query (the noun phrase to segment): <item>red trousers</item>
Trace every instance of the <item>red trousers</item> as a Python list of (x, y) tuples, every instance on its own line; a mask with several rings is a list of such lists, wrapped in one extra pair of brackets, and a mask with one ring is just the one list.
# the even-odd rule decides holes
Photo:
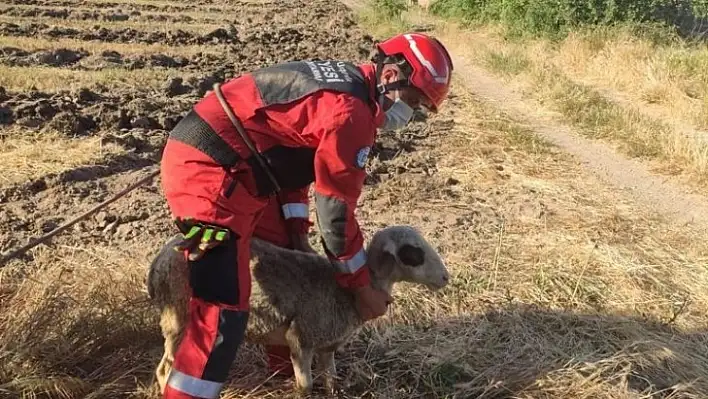
[(232, 233), (231, 241), (210, 250), (199, 260), (190, 262), (190, 286), (192, 295), (190, 299), (185, 334), (175, 354), (175, 359), (164, 393), (164, 398), (217, 398), (226, 379), (232, 363), (242, 342), (248, 318), (249, 302), (251, 287), (249, 264), (250, 252), (250, 238), (269, 199), (254, 197), (255, 187), (248, 165), (235, 170), (227, 171), (197, 149), (178, 141), (169, 139), (164, 150), (161, 165), (162, 188), (171, 212), (176, 217), (191, 217), (202, 222), (229, 228)]

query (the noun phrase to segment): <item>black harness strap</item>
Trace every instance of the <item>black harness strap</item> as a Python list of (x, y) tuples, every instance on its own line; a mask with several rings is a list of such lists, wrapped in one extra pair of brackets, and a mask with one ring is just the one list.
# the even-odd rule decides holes
[(177, 124), (170, 134), (171, 138), (189, 145), (201, 151), (213, 159), (219, 164), (226, 167), (232, 167), (238, 163), (241, 159), (237, 152), (232, 149), (197, 113), (192, 110)]

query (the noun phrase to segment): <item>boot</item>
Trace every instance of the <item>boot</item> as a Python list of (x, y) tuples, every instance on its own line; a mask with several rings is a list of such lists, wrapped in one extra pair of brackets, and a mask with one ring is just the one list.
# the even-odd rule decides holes
[(291, 377), (294, 373), (290, 357), (290, 352), (288, 346), (278, 345), (266, 345), (265, 347), (268, 358), (268, 363), (271, 373), (278, 373), (278, 375), (285, 377)]

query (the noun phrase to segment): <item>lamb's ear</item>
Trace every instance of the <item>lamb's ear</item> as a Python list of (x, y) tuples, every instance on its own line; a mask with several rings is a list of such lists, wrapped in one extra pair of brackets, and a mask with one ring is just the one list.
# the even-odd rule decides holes
[(401, 262), (408, 266), (413, 266), (411, 267), (419, 266), (423, 264), (425, 260), (425, 255), (424, 250), (420, 248), (409, 244), (405, 244), (399, 248), (397, 255)]

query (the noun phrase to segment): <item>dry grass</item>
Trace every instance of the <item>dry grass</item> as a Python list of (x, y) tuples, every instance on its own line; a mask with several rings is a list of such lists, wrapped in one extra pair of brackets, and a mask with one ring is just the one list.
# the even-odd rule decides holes
[(170, 56), (183, 56), (187, 57), (192, 56), (198, 53), (213, 54), (223, 54), (226, 46), (211, 45), (207, 46), (189, 45), (172, 46), (161, 44), (121, 43), (115, 43), (95, 41), (87, 41), (75, 39), (59, 38), (48, 39), (29, 37), (22, 37), (0, 36), (0, 47), (15, 47), (27, 51), (48, 50), (64, 48), (76, 50), (82, 49), (93, 54), (99, 54), (105, 51), (116, 51), (123, 55), (133, 55), (164, 54)]
[(0, 177), (0, 186), (13, 184), (31, 180), (51, 174), (57, 174), (81, 166), (93, 164), (109, 156), (121, 153), (124, 149), (115, 143), (102, 143), (101, 137), (92, 137), (76, 139), (69, 138), (59, 133), (48, 131), (37, 133), (18, 128), (13, 131), (5, 131), (6, 137), (0, 139), (0, 156), (3, 160), (4, 171)]
[[(704, 190), (708, 168), (708, 132), (694, 130), (695, 126), (681, 120), (682, 114), (675, 110), (655, 105), (651, 107), (629, 99), (629, 94), (615, 95), (615, 88), (600, 85), (602, 79), (588, 82), (568, 73), (568, 68), (553, 57), (557, 50), (550, 43), (541, 40), (505, 41), (501, 39), (503, 32), (493, 27), (464, 30), (454, 23), (444, 22), (420, 13), (411, 12), (406, 17), (408, 24), (435, 23), (436, 31), (454, 51), (464, 55), (465, 59), (502, 77), (508, 85), (515, 87), (563, 116), (566, 121), (578, 127), (578, 131), (589, 137), (610, 141), (621, 152), (632, 157), (641, 157), (652, 164), (653, 170), (671, 175), (680, 175), (685, 183)], [(649, 76), (638, 69), (633, 82), (639, 82)], [(609, 74), (614, 72), (613, 65), (604, 65), (596, 69)], [(561, 44), (569, 52), (579, 46)], [(696, 73), (691, 79), (700, 80), (704, 71)], [(627, 54), (623, 54), (628, 64), (632, 64), (632, 58)], [(588, 60), (581, 57), (574, 62), (580, 65)], [(631, 81), (632, 74), (626, 74), (626, 82)], [(704, 84), (692, 87), (708, 87)], [(683, 107), (684, 112), (691, 107)]]
[(601, 92), (612, 100), (620, 100), (638, 108), (647, 108), (651, 114), (669, 120), (673, 123), (691, 128), (708, 129), (708, 45), (655, 41), (648, 37), (652, 34), (645, 32), (646, 37), (639, 37), (634, 29), (625, 27), (601, 28), (573, 32), (566, 38), (558, 42), (540, 39), (506, 40), (504, 29), (497, 26), (479, 26), (469, 29), (460, 30), (455, 22), (445, 21), (414, 11), (407, 14), (405, 18), (437, 22), (439, 28), (463, 36), (471, 56), (486, 57), (485, 52), (502, 53), (515, 53), (525, 58), (530, 66), (541, 69), (551, 66), (577, 83), (586, 85)]
[[(705, 352), (708, 271), (704, 268), (707, 239), (686, 230), (669, 228), (580, 172), (579, 166), (496, 111), (476, 103), (472, 97), (455, 88), (453, 102), (429, 124), (435, 147), (422, 151), (406, 162), (428, 162), (432, 176), (403, 174), (370, 190), (375, 201), (367, 201), (361, 217), (367, 232), (384, 223), (411, 223), (421, 228), (444, 255), (454, 277), (449, 287), (435, 294), (407, 285), (395, 292), (395, 303), (387, 317), (369, 325), (338, 357), (340, 375), (348, 380), (348, 397), (425, 398), (452, 397), (587, 398), (695, 398), (708, 396), (708, 356)], [(35, 250), (35, 259), (22, 274), (16, 262), (0, 273), (0, 389), (30, 397), (50, 391), (55, 397), (158, 397), (149, 385), (162, 349), (155, 314), (147, 302), (142, 282), (149, 257), (163, 237), (140, 236), (119, 248), (79, 245)], [(225, 399), (247, 394), (254, 398), (290, 397), (287, 389), (268, 378), (260, 349), (246, 345), (239, 355)], [(456, 180), (452, 187), (442, 182)]]
[(496, 52), (515, 52), (526, 58), (527, 62), (537, 68), (553, 67), (574, 81), (600, 91), (611, 100), (617, 100), (635, 107), (648, 107), (650, 113), (678, 125), (700, 129), (708, 128), (708, 47), (677, 44), (659, 45), (638, 37), (625, 30), (613, 30), (605, 29), (593, 32), (576, 32), (557, 44), (542, 40), (528, 40), (521, 42), (506, 42), (501, 40), (498, 32), (478, 32), (472, 35), (487, 42), (487, 47)]
[(169, 78), (179, 76), (185, 77), (189, 75), (181, 72), (177, 69), (145, 69), (129, 70), (121, 68), (106, 68), (95, 71), (85, 71), (39, 66), (24, 67), (0, 65), (0, 85), (11, 91), (25, 91), (36, 90), (48, 92), (56, 92), (66, 90), (75, 90), (83, 87), (92, 88), (102, 86), (111, 89), (134, 89), (138, 87), (145, 89), (159, 89)]
[(708, 57), (708, 48), (704, 46), (672, 45), (657, 45), (626, 32), (602, 32), (573, 34), (565, 40), (555, 49), (544, 54), (535, 52), (535, 56), (562, 69), (568, 76), (581, 82), (604, 88), (612, 89), (627, 97), (635, 104), (655, 104), (665, 108), (665, 117), (670, 115), (679, 120), (685, 121), (701, 129), (708, 127)]
[(2, 343), (0, 347), (0, 391), (19, 394), (29, 397), (42, 397), (46, 394), (63, 398), (86, 397), (109, 397), (117, 387), (127, 383), (134, 383), (132, 375), (147, 372), (149, 355), (160, 344), (156, 318), (144, 298), (139, 252), (92, 246), (89, 250), (79, 248), (37, 249), (35, 270), (21, 272), (19, 268), (9, 267), (1, 271), (2, 293), (0, 297), (0, 316)]

